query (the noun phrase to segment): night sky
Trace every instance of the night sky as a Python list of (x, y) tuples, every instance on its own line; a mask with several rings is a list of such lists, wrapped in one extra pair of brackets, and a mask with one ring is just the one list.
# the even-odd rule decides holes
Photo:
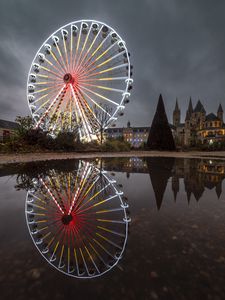
[(132, 0), (43, 0), (1, 0), (0, 5), (0, 107), (0, 118), (13, 121), (17, 115), (25, 115), (29, 114), (26, 96), (26, 81), (30, 65), (38, 49), (47, 37), (60, 27), (70, 22), (82, 19), (95, 19), (105, 22), (115, 29), (124, 39), (131, 54), (131, 60), (134, 67), (134, 86), (132, 92), (131, 101), (117, 125), (125, 125), (129, 119), (132, 126), (150, 126), (159, 95), (162, 92), (169, 120), (171, 119), (176, 97), (177, 97), (184, 118), (190, 95), (194, 104), (200, 98), (207, 112), (216, 112), (220, 101), (225, 109), (225, 1), (221, 0)]

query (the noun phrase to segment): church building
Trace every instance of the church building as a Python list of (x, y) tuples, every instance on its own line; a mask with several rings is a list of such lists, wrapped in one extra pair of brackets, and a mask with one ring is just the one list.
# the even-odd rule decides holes
[(194, 146), (198, 144), (212, 144), (218, 142), (225, 141), (225, 125), (223, 119), (223, 109), (220, 103), (216, 114), (212, 113), (206, 114), (206, 110), (199, 99), (194, 109), (192, 104), (192, 100), (190, 99), (187, 111), (186, 112), (185, 122), (181, 124), (181, 112), (179, 108), (178, 101), (176, 100), (175, 108), (173, 112), (173, 123), (172, 130), (174, 135), (176, 146)]

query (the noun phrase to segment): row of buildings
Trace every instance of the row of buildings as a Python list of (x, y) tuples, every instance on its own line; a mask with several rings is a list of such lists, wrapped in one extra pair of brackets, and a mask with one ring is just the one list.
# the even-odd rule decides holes
[[(199, 99), (194, 108), (193, 107), (192, 100), (190, 99), (186, 114), (185, 120), (182, 124), (181, 119), (181, 111), (178, 104), (178, 101), (176, 101), (175, 108), (173, 112), (173, 122), (170, 126), (175, 142), (176, 146), (180, 147), (187, 146), (187, 147), (194, 146), (200, 144), (212, 144), (218, 142), (225, 141), (225, 126), (223, 118), (223, 109), (220, 103), (216, 114), (211, 112), (207, 114), (205, 109), (203, 105)], [(141, 146), (142, 144), (147, 142), (150, 127), (131, 127), (128, 121), (127, 127), (119, 128), (111, 128), (107, 129), (106, 134), (106, 138), (118, 138), (123, 137), (125, 141), (129, 142), (133, 147), (137, 148)]]
[(108, 128), (105, 133), (106, 138), (111, 139), (123, 138), (126, 141), (131, 144), (134, 148), (138, 148), (139, 147), (143, 144), (146, 143), (148, 138), (150, 127), (131, 127), (131, 125), (129, 121), (128, 120), (127, 127), (113, 128)]
[[(218, 142), (225, 141), (225, 126), (223, 118), (223, 109), (220, 103), (216, 114), (211, 112), (207, 114), (205, 108), (199, 99), (194, 108), (191, 99), (190, 99), (186, 114), (185, 121), (181, 123), (181, 111), (176, 100), (175, 108), (173, 112), (173, 122), (170, 126), (173, 134), (176, 146), (181, 147), (188, 146), (194, 146), (200, 144), (211, 144)], [(138, 148), (147, 142), (149, 133), (150, 127), (132, 127), (129, 121), (127, 127), (111, 128), (106, 129), (105, 134), (105, 139), (116, 139), (121, 138), (130, 143), (133, 148)], [(0, 120), (0, 142), (8, 139), (13, 132), (18, 127), (17, 123), (8, 121)]]
[(9, 140), (9, 138), (13, 135), (15, 131), (18, 127), (18, 124), (15, 122), (3, 120), (0, 119), (0, 142), (4, 142), (8, 140)]

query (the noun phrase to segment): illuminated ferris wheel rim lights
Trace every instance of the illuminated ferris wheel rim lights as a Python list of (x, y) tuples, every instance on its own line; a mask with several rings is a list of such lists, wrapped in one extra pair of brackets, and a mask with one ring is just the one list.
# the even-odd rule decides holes
[[(32, 241), (40, 254), (44, 257), (47, 262), (56, 269), (62, 273), (70, 277), (86, 279), (95, 278), (103, 275), (109, 271), (117, 265), (123, 254), (126, 246), (128, 234), (128, 227), (131, 220), (128, 216), (126, 210), (128, 208), (128, 204), (121, 199), (122, 193), (118, 189), (116, 185), (116, 181), (110, 179), (105, 171), (101, 171), (88, 162), (86, 165), (80, 178), (80, 183), (85, 181), (93, 170), (96, 172), (96, 178), (95, 182), (97, 183), (100, 174), (106, 179), (104, 189), (109, 185), (113, 192), (104, 197), (105, 200), (98, 202), (94, 205), (96, 207), (106, 202), (108, 203), (115, 199), (120, 205), (113, 208), (108, 210), (112, 212), (121, 211), (124, 217), (113, 221), (109, 216), (105, 216), (106, 220), (101, 220), (105, 222), (119, 223), (124, 225), (124, 234), (120, 234), (123, 238), (123, 242), (116, 253), (111, 255), (113, 255), (114, 261), (106, 262), (104, 270), (100, 272), (99, 266), (94, 264), (97, 262), (92, 261), (98, 271), (99, 272), (91, 273), (85, 262), (83, 254), (81, 254), (84, 261), (86, 271), (82, 272), (79, 265), (75, 268), (78, 270), (70, 270), (69, 263), (67, 268), (65, 264), (61, 263), (61, 256), (58, 265), (54, 264), (56, 260), (55, 251), (53, 253), (47, 248), (41, 248), (44, 238), (35, 239), (36, 234), (44, 229), (37, 229), (31, 230), (31, 226), (37, 221), (32, 221), (29, 219), (29, 215), (35, 215), (35, 208), (38, 207), (35, 203), (35, 198), (40, 199), (36, 193), (38, 188), (40, 188), (40, 184), (44, 187), (53, 205), (55, 204), (55, 208), (61, 212), (61, 221), (64, 226), (70, 226), (70, 223), (74, 221), (73, 213), (71, 209), (68, 210), (68, 213), (64, 213), (54, 197), (52, 192), (48, 185), (44, 182), (46, 178), (39, 177), (32, 180), (33, 183), (36, 188), (28, 190), (26, 197), (25, 211), (26, 221)], [(90, 201), (85, 202), (81, 202), (81, 207), (78, 206), (78, 211)], [(74, 195), (74, 199), (76, 198), (79, 203), (79, 198), (76, 197), (79, 191), (77, 190)], [(86, 209), (82, 208), (81, 212), (89, 210), (89, 205)], [(85, 241), (83, 250), (89, 253), (85, 246), (86, 242)], [(104, 238), (101, 234), (96, 232), (97, 236)], [(75, 202), (72, 202), (70, 208), (74, 206)], [(32, 205), (32, 208), (28, 208), (28, 205)], [(111, 242), (113, 246), (118, 246), (112, 242)], [(116, 235), (116, 232), (111, 231)], [(52, 214), (48, 215), (52, 217)], [(64, 243), (63, 248), (64, 250)]]
[[(50, 100), (44, 102), (42, 107), (37, 108), (37, 103), (47, 96), (44, 95), (35, 100), (35, 95), (41, 93), (46, 90), (46, 88), (36, 91), (34, 88), (41, 84), (45, 85), (45, 82), (36, 83), (36, 78), (38, 75), (40, 69), (45, 70), (46, 68), (40, 65), (41, 62), (45, 62), (47, 59), (45, 54), (41, 53), (42, 48), (51, 52), (52, 46), (48, 43), (51, 39), (54, 45), (60, 53), (60, 50), (58, 46), (60, 40), (57, 34), (61, 33), (64, 44), (65, 44), (70, 32), (64, 28), (70, 27), (71, 35), (71, 40), (74, 30), (79, 34), (79, 40), (82, 33), (86, 34), (87, 36), (80, 52), (78, 57), (74, 58), (72, 68), (74, 67), (84, 75), (86, 76), (82, 65), (81, 65), (88, 55), (91, 47), (101, 32), (106, 35), (99, 46), (92, 54), (92, 57), (94, 55), (109, 37), (116, 39), (105, 51), (98, 56), (97, 60), (101, 58), (107, 52), (116, 44), (122, 49), (119, 53), (109, 58), (105, 61), (95, 66), (95, 61), (89, 65), (91, 76), (95, 76), (95, 69), (101, 67), (122, 54), (126, 52), (126, 63), (124, 64), (118, 65), (99, 72), (101, 74), (126, 67), (127, 71), (127, 75), (124, 77), (119, 76), (110, 78), (98, 78), (99, 82), (110, 81), (124, 80), (125, 84), (125, 89), (115, 89), (104, 86), (91, 84), (92, 81), (96, 81), (96, 78), (87, 80), (85, 77), (79, 78), (79, 75), (68, 72), (67, 73), (62, 63), (61, 70), (62, 74), (54, 71), (56, 78), (61, 78), (62, 82), (67, 85), (72, 85), (77, 89), (79, 79), (82, 87), (86, 92), (86, 98), (93, 103), (95, 103), (95, 101), (90, 94), (100, 98), (100, 94), (88, 88), (94, 87), (100, 90), (106, 90), (121, 93), (120, 102), (111, 101), (116, 107), (105, 124), (105, 128), (109, 126), (109, 124), (116, 120), (118, 113), (125, 108), (126, 99), (130, 96), (130, 88), (133, 81), (131, 77), (131, 70), (129, 54), (125, 42), (121, 37), (112, 27), (105, 23), (95, 20), (85, 19), (68, 23), (55, 31), (44, 41), (36, 53), (30, 67), (27, 80), (27, 96), (29, 108), (36, 124), (36, 129), (40, 125), (42, 125), (39, 119), (40, 115), (38, 113)], [(86, 45), (91, 28), (93, 32), (96, 30), (95, 37), (93, 40), (91, 45), (85, 55), (82, 53)], [(88, 126), (90, 122), (83, 112), (83, 122), (86, 123), (86, 128), (91, 128), (89, 136), (93, 130), (92, 126)], [(52, 87), (48, 87), (49, 91), (47, 95), (53, 93)], [(110, 102), (109, 98), (102, 96), (101, 99)], [(37, 74), (33, 74), (34, 69), (38, 70)], [(103, 28), (107, 28), (107, 32), (104, 32)], [(57, 113), (61, 104), (60, 104), (56, 111)], [(49, 77), (44, 75), (42, 73), (42, 77)], [(88, 134), (88, 130), (85, 130), (87, 136)], [(36, 63), (39, 58), (40, 63)], [(67, 88), (64, 93), (67, 94)], [(80, 103), (77, 105), (81, 106)], [(54, 68), (59, 68), (58, 66)]]

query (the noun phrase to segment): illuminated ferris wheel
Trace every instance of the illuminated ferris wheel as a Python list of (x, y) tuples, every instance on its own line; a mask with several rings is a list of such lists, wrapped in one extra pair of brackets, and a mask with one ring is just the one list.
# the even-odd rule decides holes
[[(132, 87), (132, 67), (130, 64), (129, 54), (124, 41), (114, 29), (107, 25), (101, 22), (89, 20), (80, 20), (82, 21), (73, 22), (62, 27), (53, 33), (42, 45), (36, 54), (31, 66), (28, 77), (27, 88), (27, 95), (29, 107), (37, 128), (41, 128), (49, 132), (53, 135), (57, 135), (61, 130), (73, 131), (78, 128), (79, 135), (81, 140), (88, 141), (98, 138), (101, 127), (107, 128), (111, 124), (115, 122), (118, 116), (123, 115), (125, 104), (129, 102), (130, 91)], [(104, 124), (101, 123), (104, 118)]]
[(73, 277), (86, 278), (90, 278), (102, 275), (112, 269), (120, 260), (124, 251), (127, 239), (128, 230), (128, 226), (130, 219), (126, 211), (128, 206), (122, 198), (122, 192), (117, 189), (116, 182), (108, 176), (106, 172), (100, 170), (88, 162), (80, 161), (78, 170), (72, 172), (62, 173), (58, 173), (53, 169), (50, 175), (39, 177), (33, 180), (33, 187), (28, 191), (26, 201), (26, 218), (29, 231), (35, 245), (41, 254), (50, 264), (63, 273)]

